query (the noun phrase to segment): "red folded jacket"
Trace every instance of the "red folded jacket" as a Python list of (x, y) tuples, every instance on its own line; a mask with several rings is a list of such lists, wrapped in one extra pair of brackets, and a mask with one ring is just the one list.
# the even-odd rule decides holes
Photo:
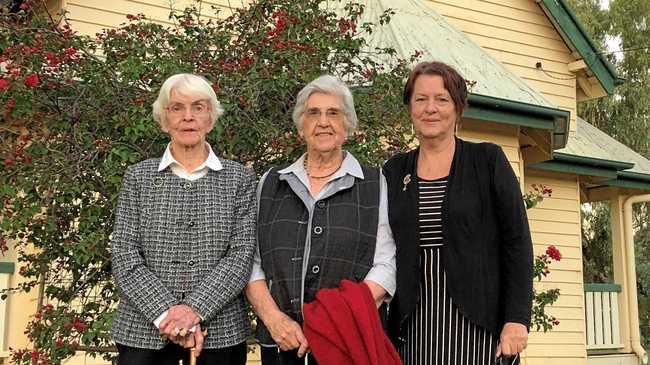
[(357, 283), (347, 280), (342, 280), (339, 288), (322, 289), (317, 292), (315, 300), (304, 305), (303, 310), (304, 323), (303, 330), (316, 361), (321, 365), (392, 365), (403, 364), (395, 349), (382, 328), (378, 312), (370, 290), (364, 283)]

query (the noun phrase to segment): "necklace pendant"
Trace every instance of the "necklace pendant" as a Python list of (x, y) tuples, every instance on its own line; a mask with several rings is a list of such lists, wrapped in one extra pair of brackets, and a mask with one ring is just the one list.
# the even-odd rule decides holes
[(403, 191), (406, 191), (408, 185), (411, 181), (411, 174), (408, 174), (404, 177), (403, 182)]

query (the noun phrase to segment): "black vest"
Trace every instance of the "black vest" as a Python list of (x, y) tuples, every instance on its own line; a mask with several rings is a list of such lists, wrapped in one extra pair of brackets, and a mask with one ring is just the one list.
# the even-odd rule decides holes
[[(314, 300), (318, 289), (337, 287), (343, 278), (357, 282), (362, 281), (372, 266), (375, 253), (380, 190), (378, 170), (361, 166), (365, 179), (356, 179), (351, 187), (337, 192), (330, 196), (315, 203), (311, 227), (309, 225), (309, 211), (303, 202), (293, 191), (286, 180), (280, 180), (278, 171), (283, 167), (274, 168), (269, 172), (264, 182), (260, 196), (257, 234), (262, 266), (272, 296), (279, 308), (293, 319), (302, 323), (301, 303), (303, 258), (307, 234), (311, 235), (311, 240), (304, 291), (304, 303)], [(263, 325), (258, 322), (258, 338), (262, 344), (274, 344)]]

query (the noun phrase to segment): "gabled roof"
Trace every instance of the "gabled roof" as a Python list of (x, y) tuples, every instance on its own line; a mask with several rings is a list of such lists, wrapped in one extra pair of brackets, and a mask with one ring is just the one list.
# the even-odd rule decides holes
[(570, 172), (582, 175), (597, 176), (605, 179), (597, 183), (600, 185), (650, 190), (650, 161), (633, 150), (582, 119), (578, 118), (575, 133), (570, 135), (568, 142), (565, 148), (555, 151), (552, 160), (531, 165), (531, 167), (555, 171)]
[[(469, 109), (465, 112), (466, 117), (549, 130), (554, 134), (554, 148), (560, 148), (565, 146), (570, 112), (559, 109), (515, 74), (510, 71), (473, 41), (446, 21), (446, 19), (420, 0), (374, 0), (366, 3), (359, 23), (370, 22), (376, 23), (385, 10), (392, 9), (396, 12), (388, 24), (375, 29), (372, 34), (364, 35), (370, 52), (380, 48), (394, 47), (398, 57), (409, 59), (416, 51), (423, 52), (422, 60), (437, 60), (447, 63), (460, 72), (462, 76), (470, 82)], [(344, 4), (339, 3), (329, 4), (344, 14)], [(387, 61), (382, 58), (377, 61)]]
[(614, 68), (610, 63), (603, 55), (596, 44), (591, 38), (565, 0), (538, 0), (542, 8), (553, 22), (567, 44), (571, 49), (579, 54), (607, 93), (612, 94), (615, 86), (622, 84), (625, 81), (619, 77)]

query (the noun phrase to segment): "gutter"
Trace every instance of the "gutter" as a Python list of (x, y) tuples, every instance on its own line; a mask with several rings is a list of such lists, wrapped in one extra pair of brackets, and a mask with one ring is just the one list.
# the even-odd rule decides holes
[[(568, 141), (570, 112), (553, 107), (531, 104), (473, 93), (468, 94), (468, 102), (471, 107), (480, 107), (503, 113), (513, 114), (518, 116), (519, 122), (514, 124), (549, 130), (552, 134), (551, 139), (552, 149), (560, 149), (565, 147)], [(528, 125), (523, 121), (528, 118), (536, 119), (539, 122)], [(499, 118), (494, 121), (504, 123), (503, 118)]]
[(627, 275), (627, 286), (628, 312), (630, 316), (630, 341), (632, 350), (638, 358), (641, 364), (645, 364), (648, 359), (647, 354), (641, 343), (639, 322), (638, 303), (636, 285), (636, 275), (634, 245), (633, 219), (632, 214), (633, 205), (637, 203), (650, 202), (650, 193), (643, 195), (632, 196), (626, 199), (623, 208), (625, 249), (627, 265), (626, 269)]
[(633, 168), (635, 163), (631, 163), (613, 160), (609, 160), (605, 159), (588, 157), (571, 154), (559, 152), (553, 152), (553, 159), (558, 161), (577, 164), (616, 170), (617, 171), (625, 170)]
[(536, 105), (510, 100), (473, 93), (468, 94), (468, 103), (501, 110), (523, 114), (530, 114), (549, 119), (561, 118), (568, 119), (571, 114), (567, 111), (555, 108)]

